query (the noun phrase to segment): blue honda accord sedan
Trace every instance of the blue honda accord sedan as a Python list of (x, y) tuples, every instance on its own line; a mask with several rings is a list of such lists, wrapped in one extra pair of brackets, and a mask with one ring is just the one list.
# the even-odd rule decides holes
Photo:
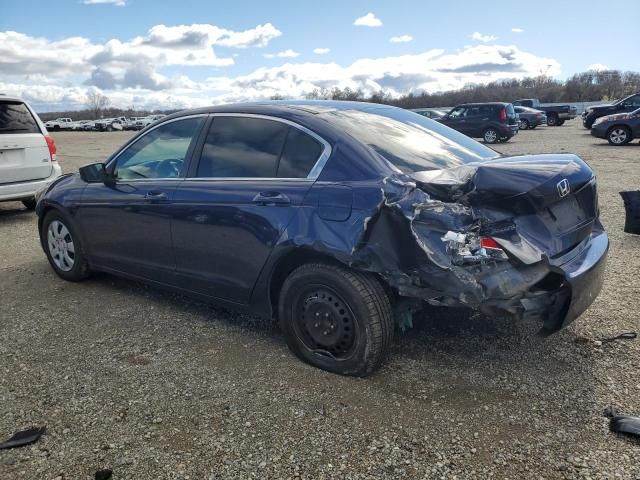
[(599, 218), (595, 176), (589, 166), (577, 156), (567, 154), (506, 157), (437, 122), (403, 109), (367, 103), (302, 101), (228, 105), (185, 111), (170, 115), (147, 127), (102, 163), (83, 166), (78, 174), (64, 175), (39, 195), (36, 211), (42, 246), (54, 271), (65, 280), (80, 281), (96, 270), (122, 276), (279, 320), (290, 350), (308, 363), (338, 374), (367, 376), (382, 364), (398, 325), (405, 327), (415, 312), (425, 306), (465, 308), (491, 315), (536, 319), (545, 334), (555, 332), (582, 314), (600, 292), (609, 242)]

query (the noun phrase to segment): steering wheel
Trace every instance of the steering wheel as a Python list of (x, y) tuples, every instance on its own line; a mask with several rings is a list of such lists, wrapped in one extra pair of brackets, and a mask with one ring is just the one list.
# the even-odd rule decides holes
[(173, 178), (178, 177), (183, 163), (183, 159), (166, 159), (168, 160), (163, 160), (157, 163), (155, 167), (156, 178)]

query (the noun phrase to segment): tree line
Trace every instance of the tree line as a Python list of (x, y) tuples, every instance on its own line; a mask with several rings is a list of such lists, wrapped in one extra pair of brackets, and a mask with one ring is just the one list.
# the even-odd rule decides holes
[(530, 77), (522, 79), (501, 80), (485, 84), (469, 84), (460, 89), (436, 93), (420, 92), (394, 97), (384, 90), (366, 96), (361, 89), (355, 90), (349, 88), (317, 89), (304, 95), (308, 99), (326, 99), (360, 101), (388, 104), (404, 108), (423, 108), (447, 106), (470, 102), (512, 101), (522, 98), (537, 98), (541, 101), (550, 103), (561, 102), (611, 101), (640, 91), (640, 72), (610, 70), (612, 71), (591, 71), (578, 73), (563, 81), (546, 76)]
[[(409, 109), (450, 106), (462, 103), (472, 102), (513, 101), (520, 98), (538, 98), (543, 102), (565, 102), (610, 101), (640, 91), (640, 72), (610, 70), (608, 71), (589, 71), (575, 74), (564, 81), (545, 76), (530, 77), (519, 79), (500, 80), (486, 84), (469, 84), (460, 89), (436, 93), (418, 92), (396, 97), (383, 90), (367, 95), (360, 89), (355, 90), (350, 88), (316, 89), (303, 95), (308, 99), (325, 99), (359, 101), (387, 104)], [(98, 92), (88, 92), (86, 109), (78, 111), (50, 112), (39, 114), (43, 121), (63, 117), (71, 117), (75, 119), (94, 119), (122, 116), (143, 116), (160, 113), (165, 114), (172, 113), (178, 110), (147, 110), (112, 108), (108, 97)], [(272, 101), (290, 98), (285, 95), (277, 94), (271, 97)]]

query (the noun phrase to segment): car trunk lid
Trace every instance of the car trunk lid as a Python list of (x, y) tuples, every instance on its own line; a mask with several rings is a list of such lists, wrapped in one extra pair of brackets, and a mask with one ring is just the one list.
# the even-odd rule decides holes
[(28, 133), (26, 134), (8, 134), (0, 135), (0, 184), (13, 183), (47, 178), (51, 173), (53, 168), (49, 151), (44, 135), (40, 133)]
[[(588, 237), (598, 216), (596, 184), (592, 171), (588, 165), (575, 155), (536, 155), (532, 156), (504, 157), (483, 163), (469, 164), (452, 169), (435, 172), (420, 172), (413, 175), (419, 187), (439, 199), (469, 204), (483, 220), (483, 224), (490, 232), (494, 225), (511, 225), (515, 228), (497, 230), (493, 236), (515, 255), (528, 264), (545, 257), (555, 257), (563, 255)], [(531, 248), (524, 250), (517, 245), (521, 239), (517, 236), (525, 236), (528, 247), (533, 246), (538, 255), (531, 255)]]

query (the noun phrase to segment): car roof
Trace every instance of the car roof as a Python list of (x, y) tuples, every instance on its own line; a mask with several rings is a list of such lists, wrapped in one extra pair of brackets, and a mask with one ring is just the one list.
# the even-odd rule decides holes
[(6, 101), (19, 102), (26, 103), (23, 99), (18, 97), (8, 96), (4, 94), (0, 93), (0, 101)]
[(487, 105), (494, 106), (505, 106), (509, 104), (508, 102), (477, 102), (473, 103), (466, 103), (456, 105), (458, 106), (483, 106)]
[(325, 113), (343, 110), (369, 111), (389, 109), (395, 109), (399, 107), (366, 102), (326, 100), (305, 100), (289, 101), (275, 100), (269, 101), (241, 103), (218, 105), (185, 110), (163, 117), (163, 120), (197, 114), (232, 113), (258, 114), (287, 117), (294, 115), (301, 116), (320, 116)]

